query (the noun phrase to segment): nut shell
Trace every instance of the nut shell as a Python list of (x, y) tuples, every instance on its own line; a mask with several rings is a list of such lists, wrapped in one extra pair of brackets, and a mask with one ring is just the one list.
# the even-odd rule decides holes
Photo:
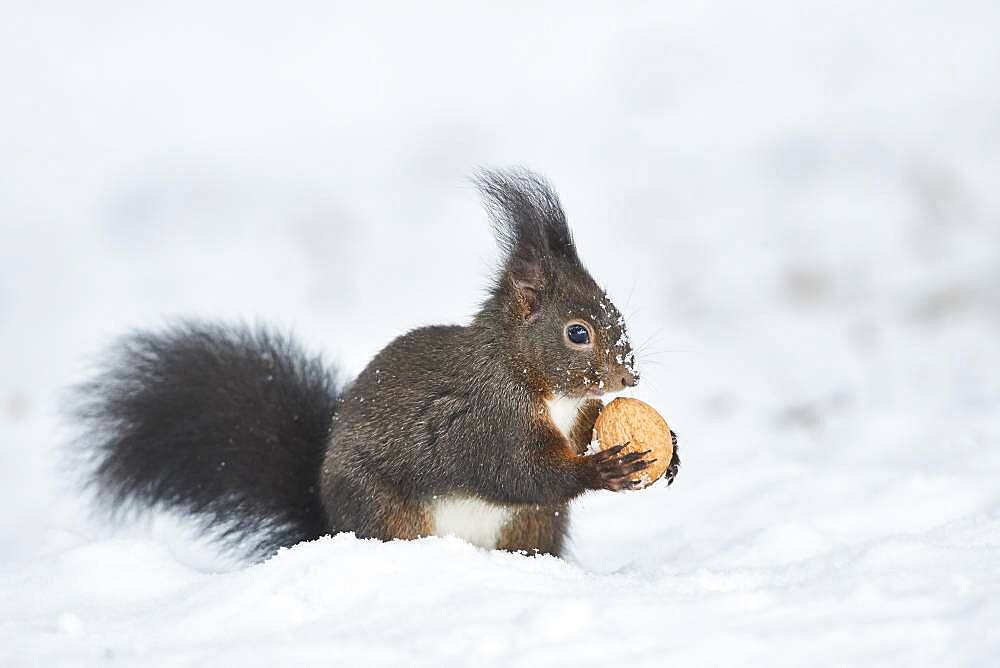
[(673, 452), (673, 441), (669, 425), (657, 411), (644, 402), (633, 398), (619, 397), (612, 401), (602, 409), (597, 419), (594, 430), (594, 437), (601, 451), (620, 444), (628, 443), (623, 452), (638, 452), (652, 450), (646, 459), (655, 458), (655, 462), (638, 474), (636, 479), (642, 482), (635, 488), (640, 489), (647, 487), (663, 476), (670, 463)]

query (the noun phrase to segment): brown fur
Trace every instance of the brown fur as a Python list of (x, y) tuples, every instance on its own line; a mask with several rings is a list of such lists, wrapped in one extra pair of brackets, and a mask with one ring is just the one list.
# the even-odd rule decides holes
[(594, 427), (595, 423), (603, 405), (602, 401), (595, 399), (585, 401), (581, 407), (576, 421), (570, 431), (570, 440), (574, 446), (578, 454), (585, 454), (592, 440)]
[(410, 540), (432, 535), (434, 534), (434, 527), (431, 519), (425, 508), (411, 501), (406, 501), (394, 494), (384, 494), (382, 500), (383, 519), (382, 524), (383, 528), (382, 537), (390, 539), (397, 539)]
[(512, 519), (502, 531), (497, 545), (497, 549), (532, 554), (549, 554), (558, 556), (562, 553), (568, 521), (568, 509), (566, 504), (555, 504), (542, 506), (523, 507), (516, 511)]

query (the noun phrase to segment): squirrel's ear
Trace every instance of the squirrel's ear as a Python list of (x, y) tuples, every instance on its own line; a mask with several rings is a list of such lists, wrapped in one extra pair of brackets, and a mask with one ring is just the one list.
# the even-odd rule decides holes
[(507, 264), (506, 273), (512, 287), (519, 314), (529, 323), (537, 317), (540, 307), (540, 293), (544, 285), (544, 275), (540, 261), (525, 258), (511, 257)]
[(509, 280), (513, 287), (516, 299), (523, 310), (526, 319), (532, 320), (538, 313), (542, 288), (556, 280), (559, 266), (579, 263), (573, 241), (558, 196), (543, 178), (523, 168), (506, 170), (480, 170), (473, 179), (480, 191), (492, 220), (494, 233), (501, 249), (505, 254), (503, 283)]

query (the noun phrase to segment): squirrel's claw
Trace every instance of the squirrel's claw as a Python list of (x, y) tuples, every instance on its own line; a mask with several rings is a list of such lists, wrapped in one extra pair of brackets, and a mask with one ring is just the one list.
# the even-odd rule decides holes
[(664, 477), (668, 486), (672, 484), (679, 470), (681, 462), (678, 454), (677, 437), (675, 433), (671, 430), (673, 449), (671, 460), (665, 472)]
[(625, 443), (586, 457), (592, 468), (593, 478), (591, 484), (592, 489), (607, 489), (613, 491), (619, 491), (636, 487), (641, 481), (632, 479), (633, 475), (645, 469), (653, 463), (656, 459), (642, 459), (652, 451), (628, 453), (618, 456), (627, 444)]

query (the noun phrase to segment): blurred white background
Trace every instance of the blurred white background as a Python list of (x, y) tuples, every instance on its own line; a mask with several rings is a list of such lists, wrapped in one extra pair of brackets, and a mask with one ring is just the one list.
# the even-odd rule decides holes
[[(830, 575), (821, 566), (801, 597), (782, 588), (793, 565), (864, 563), (858, 579), (833, 580), (854, 602), (822, 609), (842, 622), (857, 606), (904, 611), (898, 633), (921, 632), (925, 661), (967, 638), (966, 661), (984, 660), (1000, 643), (986, 631), (1000, 591), (995, 553), (1000, 539), (1000, 105), (1000, 3), (544, 3), (169, 3), (5, 2), (0, 28), (0, 495), (0, 573), (100, 535), (58, 473), (62, 392), (115, 335), (182, 315), (258, 320), (287, 328), (351, 373), (394, 336), (420, 324), (464, 321), (477, 307), (496, 258), (486, 219), (466, 178), (479, 165), (524, 164), (549, 176), (560, 192), (584, 260), (626, 313), (636, 342), (648, 341), (639, 396), (660, 408), (681, 435), (684, 466), (674, 488), (584, 499), (577, 513), (574, 566), (604, 572), (625, 568), (651, 578), (693, 577), (693, 591), (743, 586), (712, 579), (755, 568), (772, 608), (799, 620), (806, 600), (823, 600)], [(863, 644), (873, 618), (857, 618), (852, 642)], [(717, 599), (720, 621), (739, 609)], [(907, 627), (907, 610), (930, 622)]]

